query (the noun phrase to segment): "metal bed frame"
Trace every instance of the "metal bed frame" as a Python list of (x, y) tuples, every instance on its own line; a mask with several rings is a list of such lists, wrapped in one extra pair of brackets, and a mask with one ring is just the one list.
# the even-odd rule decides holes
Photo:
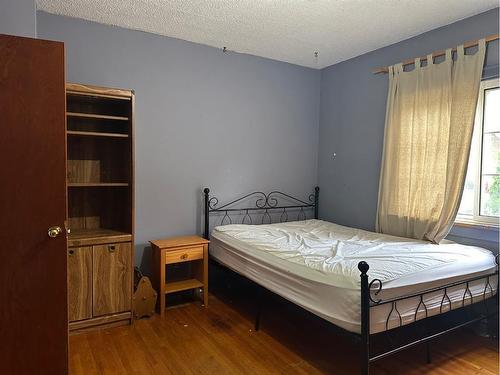
[[(361, 309), (361, 333), (354, 333), (332, 324), (343, 332), (355, 338), (360, 344), (361, 375), (369, 375), (370, 364), (406, 349), (422, 344), (426, 345), (427, 362), (431, 362), (430, 342), (441, 336), (480, 321), (487, 321), (491, 337), (497, 337), (498, 331), (499, 297), (499, 254), (495, 256), (496, 268), (494, 272), (406, 295), (385, 299), (377, 298), (383, 289), (383, 283), (378, 279), (368, 280), (369, 263), (362, 261), (358, 265), (361, 283), (360, 303)], [(204, 188), (204, 237), (209, 240), (210, 216), (214, 214), (221, 216), (220, 225), (233, 223), (232, 215), (240, 214), (240, 224), (253, 224), (251, 214), (262, 216), (259, 224), (273, 223), (272, 214), (281, 222), (288, 222), (292, 213), (296, 213), (296, 220), (303, 220), (307, 218), (306, 211), (312, 211), (314, 219), (318, 219), (319, 197), (319, 187), (315, 187), (314, 192), (305, 201), (279, 191), (273, 191), (267, 194), (259, 191), (248, 194), (220, 206), (218, 198), (210, 196), (209, 188)], [(391, 305), (386, 321), (386, 330), (380, 333), (370, 334), (370, 310), (380, 305)], [(419, 301), (415, 310), (413, 323), (404, 324), (398, 308), (398, 302), (415, 298)], [(439, 315), (429, 316), (425, 297), (442, 291)], [(408, 326), (418, 326), (417, 331), (422, 332), (417, 338), (401, 344), (394, 344), (394, 336), (404, 333)], [(437, 319), (453, 320), (451, 314), (459, 312), (463, 315), (456, 324), (432, 331), (433, 322)], [(465, 290), (459, 307), (453, 307), (449, 294), (450, 288), (465, 286)], [(375, 338), (384, 334), (390, 349), (375, 353), (371, 348)], [(470, 288), (470, 284), (481, 280), (485, 281), (482, 295), (473, 297)], [(259, 330), (262, 304), (260, 300), (255, 319), (255, 331)], [(389, 328), (389, 320), (394, 316), (400, 324), (394, 328)], [(238, 206), (249, 202), (254, 204), (247, 206)], [(222, 268), (226, 267), (215, 260)]]

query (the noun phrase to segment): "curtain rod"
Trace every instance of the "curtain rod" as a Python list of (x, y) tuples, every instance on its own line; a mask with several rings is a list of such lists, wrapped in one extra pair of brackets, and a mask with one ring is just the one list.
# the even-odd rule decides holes
[[(373, 70), (373, 74), (388, 73), (389, 70), (388, 67), (378, 67)], [(484, 38), (486, 42), (490, 42), (496, 40), (500, 38), (500, 34), (494, 34)], [(478, 40), (474, 40), (463, 43), (465, 49), (474, 46), (478, 44)], [(444, 56), (447, 50), (440, 50), (438, 51), (434, 51), (432, 54), (433, 57)], [(414, 59), (408, 59), (402, 62), (403, 66), (410, 65), (414, 64)], [(427, 56), (420, 57), (420, 61), (427, 60)], [(452, 51), (455, 52), (457, 48), (453, 48)]]

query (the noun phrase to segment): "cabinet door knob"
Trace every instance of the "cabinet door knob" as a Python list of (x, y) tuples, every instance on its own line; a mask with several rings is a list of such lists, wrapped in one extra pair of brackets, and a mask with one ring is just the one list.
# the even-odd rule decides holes
[(187, 259), (188, 258), (188, 254), (182, 254), (180, 258), (183, 260)]
[(111, 253), (115, 252), (116, 248), (115, 245), (108, 245), (108, 251)]

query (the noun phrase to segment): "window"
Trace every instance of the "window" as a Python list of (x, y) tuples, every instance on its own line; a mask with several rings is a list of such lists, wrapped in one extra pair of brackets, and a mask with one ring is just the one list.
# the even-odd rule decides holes
[(500, 88), (498, 79), (482, 81), (479, 96), (468, 168), (462, 199), (456, 221), (464, 223), (498, 226), (500, 214)]

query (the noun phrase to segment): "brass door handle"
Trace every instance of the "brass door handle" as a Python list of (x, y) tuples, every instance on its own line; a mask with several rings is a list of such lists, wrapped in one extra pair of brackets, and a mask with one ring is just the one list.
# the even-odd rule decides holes
[(57, 226), (53, 226), (48, 229), (48, 236), (52, 238), (54, 238), (58, 236), (62, 231), (61, 227)]

